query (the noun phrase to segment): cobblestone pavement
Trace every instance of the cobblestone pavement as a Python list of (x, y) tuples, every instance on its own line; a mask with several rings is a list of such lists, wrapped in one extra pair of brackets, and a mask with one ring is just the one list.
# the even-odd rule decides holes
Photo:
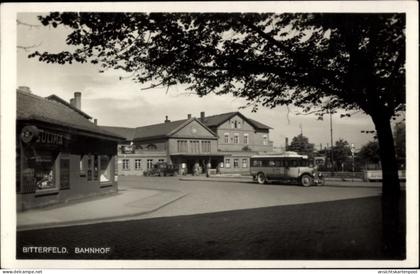
[(377, 196), (381, 194), (381, 188), (345, 187), (331, 187), (327, 186), (317, 187), (304, 187), (293, 185), (285, 185), (275, 184), (261, 185), (253, 183), (233, 182), (186, 181), (182, 181), (175, 177), (148, 177), (123, 176), (119, 177), (119, 188), (134, 188), (158, 190), (173, 190), (182, 192), (186, 194), (183, 198), (176, 201), (154, 212), (135, 217), (138, 219), (207, 213), (243, 209), (260, 208), (274, 206), (299, 204), (339, 200), (373, 196)]

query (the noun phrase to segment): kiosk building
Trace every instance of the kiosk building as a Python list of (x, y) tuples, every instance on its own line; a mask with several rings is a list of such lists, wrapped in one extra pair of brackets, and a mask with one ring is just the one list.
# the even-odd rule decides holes
[(115, 160), (117, 153), (117, 144), (125, 139), (116, 134), (107, 131), (97, 126), (90, 116), (81, 110), (81, 93), (76, 92), (70, 104), (54, 94), (45, 98), (32, 94), (28, 87), (20, 87), (17, 91), (16, 146), (16, 179), (17, 207), (19, 211), (101, 194), (117, 192), (117, 182), (115, 178)]

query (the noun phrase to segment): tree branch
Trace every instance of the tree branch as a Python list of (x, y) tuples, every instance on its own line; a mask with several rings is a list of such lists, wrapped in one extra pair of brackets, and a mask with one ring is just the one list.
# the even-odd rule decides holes
[(23, 22), (17, 19), (16, 21), (18, 26), (19, 25), (26, 26), (32, 28), (38, 28), (42, 26), (40, 25), (31, 24), (24, 22)]
[(17, 48), (26, 51), (24, 52), (29, 52), (29, 50), (40, 46), (42, 44), (41, 41), (38, 45), (24, 46), (18, 45)]

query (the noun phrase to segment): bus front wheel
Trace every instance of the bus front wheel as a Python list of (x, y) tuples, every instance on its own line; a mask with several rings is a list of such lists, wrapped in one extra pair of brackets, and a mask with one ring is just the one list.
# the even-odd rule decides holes
[(265, 176), (264, 173), (258, 173), (257, 176), (257, 182), (260, 184), (265, 184), (266, 182), (267, 181)]
[(301, 176), (300, 181), (302, 185), (303, 186), (307, 187), (312, 185), (313, 181), (313, 179), (310, 175), (306, 174), (305, 174)]

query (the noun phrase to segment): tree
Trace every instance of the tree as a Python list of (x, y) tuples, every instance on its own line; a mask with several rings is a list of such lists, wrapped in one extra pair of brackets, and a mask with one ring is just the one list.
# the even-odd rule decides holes
[(300, 135), (293, 137), (293, 138), (290, 145), (286, 148), (289, 151), (293, 151), (298, 153), (302, 155), (308, 155), (310, 159), (311, 158), (313, 157), (314, 148), (314, 144), (310, 143), (309, 142), (308, 138), (302, 135), (303, 134), (298, 134)]
[(379, 146), (377, 141), (371, 141), (369, 142), (363, 146), (361, 148), (358, 154), (358, 159), (364, 164), (372, 163), (377, 164), (380, 162), (379, 150)]
[(361, 110), (371, 117), (377, 132), (383, 176), (383, 217), (384, 249), (390, 257), (402, 256), (402, 240), (396, 236), (399, 218), (398, 213), (400, 190), (394, 144), (390, 121), (405, 109), (405, 13), (372, 14), (332, 13), (303, 14), (295, 13), (276, 14), (268, 13), (147, 13), (53, 13), (39, 18), (42, 24), (56, 27), (60, 25), (73, 29), (65, 41), (76, 50), (56, 53), (34, 52), (30, 57), (38, 57), (40, 61), (57, 63), (88, 62), (98, 64), (104, 69), (112, 68), (127, 72), (139, 83), (154, 82), (150, 87), (184, 84), (201, 96), (211, 93), (222, 94), (230, 93), (238, 97), (246, 98), (255, 111), (259, 105), (270, 107), (292, 104), (306, 111), (322, 115), (334, 109), (342, 109), (346, 111)]
[(351, 149), (348, 142), (342, 139), (338, 139), (340, 140), (336, 141), (335, 146), (331, 149), (333, 149), (333, 155), (336, 167), (339, 168), (348, 160), (351, 155)]

